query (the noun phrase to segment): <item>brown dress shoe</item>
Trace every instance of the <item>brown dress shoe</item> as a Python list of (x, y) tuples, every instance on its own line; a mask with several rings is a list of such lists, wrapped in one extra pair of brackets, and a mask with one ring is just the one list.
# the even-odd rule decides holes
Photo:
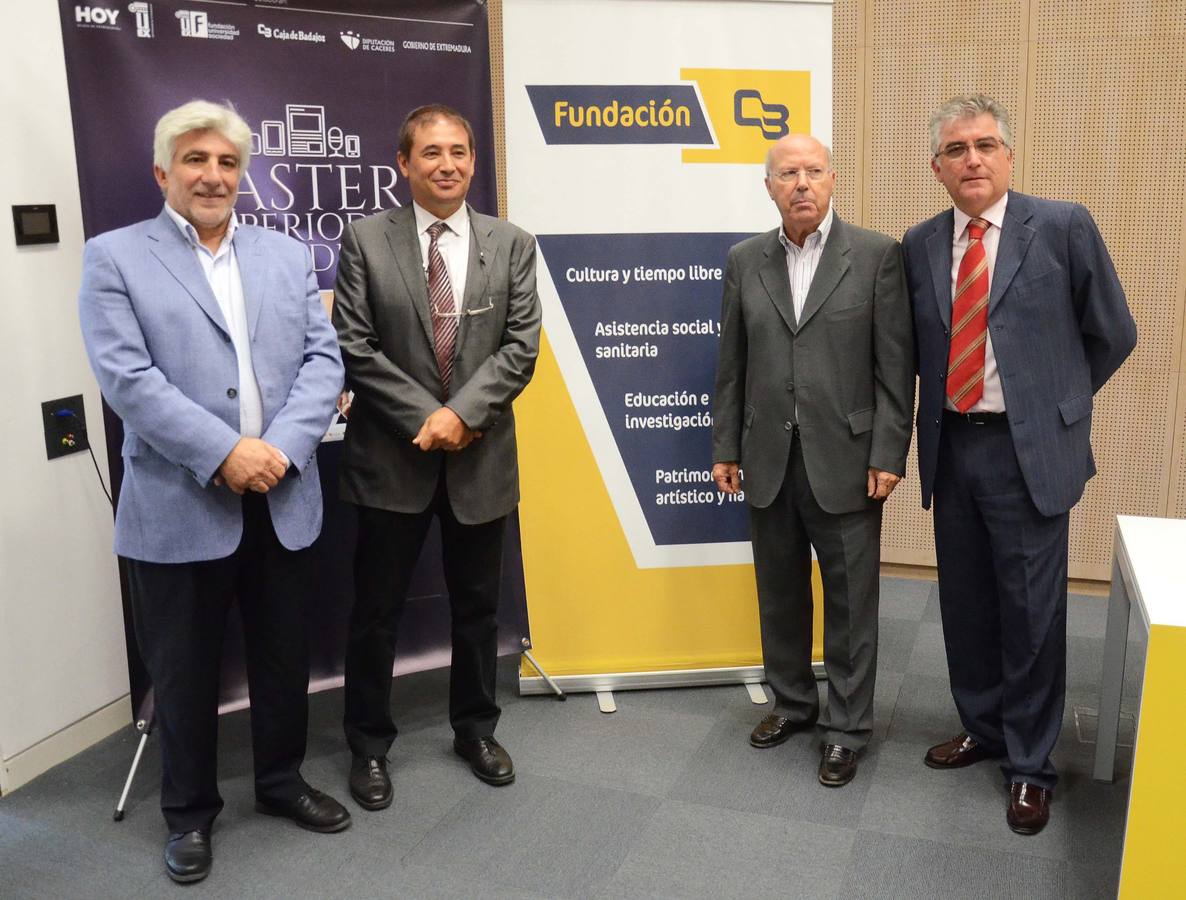
[(1033, 784), (1024, 782), (1015, 782), (1011, 785), (1009, 806), (1007, 812), (1007, 823), (1014, 832), (1025, 835), (1033, 835), (1041, 831), (1048, 822), (1051, 791)]
[(961, 733), (952, 739), (929, 748), (924, 758), (924, 763), (929, 767), (936, 769), (951, 769), (964, 767), (988, 759), (995, 758), (999, 755), (989, 752), (966, 733)]
[(768, 748), (776, 746), (784, 742), (796, 731), (806, 727), (804, 723), (796, 723), (784, 717), (772, 713), (765, 716), (752, 731), (750, 737), (751, 745), (758, 748)]
[(819, 780), (821, 784), (830, 787), (840, 787), (850, 782), (855, 775), (857, 767), (857, 755), (855, 751), (836, 744), (828, 744), (823, 748), (819, 772)]

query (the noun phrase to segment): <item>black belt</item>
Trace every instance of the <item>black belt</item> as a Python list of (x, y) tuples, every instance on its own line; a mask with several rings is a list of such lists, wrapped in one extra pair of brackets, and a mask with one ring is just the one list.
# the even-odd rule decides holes
[(1007, 423), (1007, 412), (973, 412), (961, 413), (957, 411), (945, 409), (943, 415), (949, 419), (954, 419), (976, 425), (998, 425)]

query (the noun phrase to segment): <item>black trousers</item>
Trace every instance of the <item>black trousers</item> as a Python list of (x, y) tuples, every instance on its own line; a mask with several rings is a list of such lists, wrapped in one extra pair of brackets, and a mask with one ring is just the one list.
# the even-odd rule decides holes
[(244, 634), (250, 703), (256, 797), (273, 801), (291, 800), (308, 789), (299, 772), (306, 750), (309, 661), (306, 613), (307, 593), (313, 571), (310, 550), (290, 551), (281, 545), (273, 530), (265, 496), (250, 492), (243, 497), (243, 537), (234, 554), (222, 559), (173, 565), (126, 559), (136, 639), (154, 688), (155, 726), (162, 752), (161, 807), (171, 833), (208, 828), (224, 805), (217, 787), (217, 743), (220, 664), (227, 613), (237, 596)]
[[(774, 712), (797, 723), (819, 722), (822, 740), (859, 752), (867, 745), (872, 732), (878, 632), (880, 535), (883, 507), (880, 502), (850, 513), (830, 513), (819, 507), (808, 481), (801, 444), (796, 430), (781, 490), (769, 507), (749, 509), (766, 680), (775, 696)], [(822, 714), (812, 664), (813, 624), (812, 563), (811, 550), (813, 545), (820, 565), (824, 612), (824, 661), (828, 684), (828, 703)]]
[(933, 503), (941, 614), (953, 698), (965, 731), (988, 749), (1008, 755), (1003, 770), (1008, 778), (1053, 789), (1057, 778), (1050, 756), (1061, 728), (1065, 701), (1067, 570), (1069, 515), (1044, 516), (1035, 508), (1018, 463), (1007, 420), (977, 425), (953, 415), (944, 415)]
[(449, 720), (458, 738), (469, 739), (492, 735), (501, 712), (495, 699), (497, 648), (497, 612), (500, 589), (503, 540), (506, 517), (470, 526), (457, 521), (449, 505), (443, 474), (431, 505), (424, 512), (409, 514), (359, 506), (358, 541), (354, 563), (355, 600), (350, 619), (345, 666), (345, 734), (353, 754), (361, 756), (385, 756), (397, 733), (390, 702), (396, 639), (410, 581), (433, 517), (440, 518), (444, 574), (451, 607), (452, 662), (450, 675)]

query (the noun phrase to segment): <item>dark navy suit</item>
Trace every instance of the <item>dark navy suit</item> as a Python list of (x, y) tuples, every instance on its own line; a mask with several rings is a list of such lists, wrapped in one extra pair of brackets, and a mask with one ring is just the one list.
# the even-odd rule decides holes
[(1082, 206), (1010, 192), (992, 274), (988, 324), (1006, 406), (1006, 419), (979, 425), (944, 414), (952, 300), (951, 276), (954, 214), (950, 209), (909, 230), (902, 241), (915, 325), (919, 381), (918, 450), (923, 507), (933, 503), (940, 597), (953, 698), (966, 731), (988, 749), (1007, 756), (1006, 775), (1050, 789), (1057, 779), (1049, 757), (1061, 727), (1065, 689), (1065, 631), (1068, 515), (1095, 470), (1090, 444), (1092, 398), (1136, 346), (1136, 329), (1109, 254), (1091, 216)]

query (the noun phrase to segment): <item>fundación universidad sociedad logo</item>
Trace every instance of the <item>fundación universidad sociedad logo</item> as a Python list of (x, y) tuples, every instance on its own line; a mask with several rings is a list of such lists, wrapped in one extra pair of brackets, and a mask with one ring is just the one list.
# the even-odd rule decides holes
[(810, 71), (792, 71), (686, 68), (680, 70), (681, 84), (653, 85), (529, 85), (525, 86), (547, 144), (683, 144), (683, 163), (762, 163), (772, 142), (789, 133), (810, 131)]

